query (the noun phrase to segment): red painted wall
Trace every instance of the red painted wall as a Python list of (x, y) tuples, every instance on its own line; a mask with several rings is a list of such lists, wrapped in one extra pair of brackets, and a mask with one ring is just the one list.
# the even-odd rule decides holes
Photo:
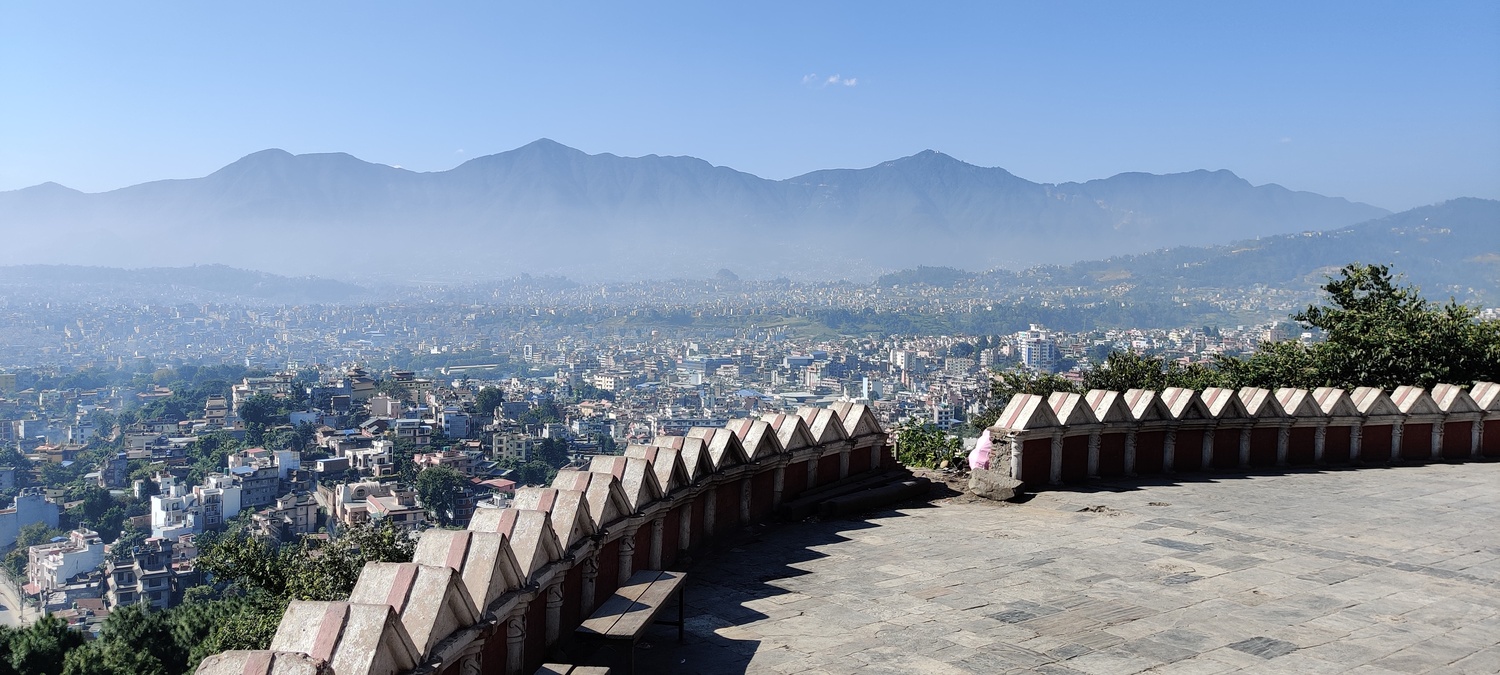
[(1022, 452), (1019, 481), (1036, 485), (1047, 485), (1050, 481), (1051, 453), (1051, 438), (1046, 438), (1025, 440), (1022, 448)]
[(1063, 438), (1062, 477), (1063, 482), (1081, 482), (1087, 480), (1087, 472), (1089, 435), (1078, 435)]
[(1433, 425), (1429, 423), (1404, 425), (1400, 457), (1407, 460), (1430, 460), (1432, 447), (1431, 438)]
[(1212, 468), (1221, 469), (1233, 469), (1239, 467), (1239, 448), (1241, 433), (1241, 429), (1236, 428), (1215, 429), (1213, 453), (1211, 464)]
[(1135, 472), (1140, 475), (1160, 474), (1163, 470), (1163, 455), (1165, 436), (1165, 431), (1144, 431), (1137, 434)]
[(619, 543), (617, 539), (608, 543), (602, 548), (598, 558), (598, 572), (595, 585), (595, 593), (596, 603), (601, 602), (616, 590), (619, 585), (618, 573), (619, 559)]
[(701, 494), (690, 503), (691, 515), (690, 540), (688, 550), (697, 551), (703, 548), (705, 539), (708, 535), (705, 528), (705, 515), (707, 500), (706, 495)]
[(1100, 440), (1099, 460), (1098, 471), (1100, 476), (1122, 476), (1124, 472), (1124, 451), (1127, 437), (1127, 433), (1102, 433)]
[(868, 471), (871, 469), (871, 448), (857, 448), (851, 451), (849, 466), (849, 471), (851, 475)]
[(753, 521), (761, 521), (768, 520), (773, 512), (774, 478), (775, 470), (766, 470), (757, 474), (752, 478), (750, 514)]
[(546, 642), (546, 608), (545, 593), (532, 600), (527, 607), (526, 612), (527, 629), (524, 645), (524, 664), (523, 672), (534, 672), (545, 662)]
[(631, 560), (632, 564), (631, 572), (649, 568), (652, 536), (652, 527), (649, 521), (639, 528), (635, 535), (635, 550)]
[(566, 637), (566, 628), (580, 624), (585, 617), (581, 616), (582, 600), (582, 573), (583, 569), (581, 565), (574, 565), (565, 576), (563, 584), (563, 604), (561, 608), (561, 620), (560, 625), (564, 630), (560, 630), (560, 638)]
[(1263, 467), (1272, 466), (1276, 464), (1279, 429), (1272, 427), (1257, 427), (1252, 429), (1250, 447), (1250, 465), (1254, 467)]
[(680, 537), (680, 523), (682, 514), (685, 510), (689, 510), (691, 506), (678, 506), (667, 513), (663, 518), (662, 565), (669, 569), (677, 560)]
[(829, 484), (839, 480), (840, 457), (840, 453), (834, 453), (823, 457), (819, 460), (817, 481), (819, 486)]
[(1328, 463), (1345, 463), (1350, 461), (1351, 455), (1352, 427), (1342, 426), (1330, 426), (1325, 430), (1324, 461)]
[(1392, 444), (1392, 425), (1374, 425), (1364, 427), (1362, 431), (1360, 459), (1365, 462), (1388, 462), (1391, 456)]
[(807, 489), (807, 462), (798, 462), (787, 465), (784, 470), (783, 499), (788, 501), (798, 498), (803, 491)]
[(1179, 429), (1176, 434), (1174, 448), (1174, 471), (1196, 471), (1202, 469), (1202, 448), (1205, 429)]
[(1483, 423), (1482, 436), (1482, 454), (1487, 457), (1500, 457), (1500, 420), (1488, 420)]
[(1290, 430), (1287, 458), (1289, 465), (1309, 465), (1316, 462), (1316, 429), (1312, 427), (1295, 427)]
[(1469, 458), (1472, 442), (1472, 436), (1473, 422), (1467, 421), (1458, 421), (1456, 422), (1447, 422), (1444, 427), (1444, 434), (1442, 446), (1442, 457), (1452, 459)]
[(508, 634), (508, 622), (500, 624), (493, 635), (486, 639), (481, 649), (481, 664), (484, 672), (496, 674), (505, 673), (507, 664)]

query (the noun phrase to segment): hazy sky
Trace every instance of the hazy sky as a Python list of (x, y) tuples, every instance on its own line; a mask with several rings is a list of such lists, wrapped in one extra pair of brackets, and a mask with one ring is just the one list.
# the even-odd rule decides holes
[(149, 180), (202, 176), (250, 152), (276, 146), (296, 153), (336, 151), (415, 170), (441, 170), (545, 136), (592, 153), (690, 155), (774, 179), (822, 168), (863, 167), (930, 148), (1038, 181), (1087, 180), (1126, 171), (1170, 172), (1225, 167), (1258, 184), (1269, 182), (1399, 209), (1460, 196), (1500, 197), (1500, 2), (1298, 2), (911, 3), (536, 3), (296, 2), (3, 3), (0, 7), (0, 190), (51, 181), (96, 192)]

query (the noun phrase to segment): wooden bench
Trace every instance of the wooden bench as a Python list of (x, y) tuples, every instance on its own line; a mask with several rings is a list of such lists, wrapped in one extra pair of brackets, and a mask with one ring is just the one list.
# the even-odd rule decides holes
[(610, 675), (610, 669), (607, 667), (587, 666), (577, 666), (569, 664), (563, 664), (549, 663), (542, 666), (534, 675)]
[[(650, 570), (636, 572), (600, 606), (589, 619), (583, 622), (575, 631), (575, 636), (582, 641), (622, 644), (628, 651), (628, 673), (634, 673), (634, 647), (652, 622), (677, 626), (679, 644), (684, 641), (685, 611), (683, 593), (685, 573)], [(675, 593), (677, 597), (678, 617), (676, 621), (657, 621), (656, 617)]]

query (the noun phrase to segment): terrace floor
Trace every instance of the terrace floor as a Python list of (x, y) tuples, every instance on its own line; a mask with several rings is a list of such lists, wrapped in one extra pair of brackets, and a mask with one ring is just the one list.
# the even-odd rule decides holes
[(1184, 475), (1176, 482), (1158, 480), (1106, 483), (1085, 490), (1045, 492), (1022, 504), (1000, 504), (961, 497), (874, 514), (865, 521), (806, 522), (772, 527), (738, 546), (698, 561), (689, 574), (687, 645), (677, 645), (674, 628), (653, 627), (637, 654), (639, 673), (1134, 673), (1330, 673), (1500, 673), (1500, 463), (1238, 475)]

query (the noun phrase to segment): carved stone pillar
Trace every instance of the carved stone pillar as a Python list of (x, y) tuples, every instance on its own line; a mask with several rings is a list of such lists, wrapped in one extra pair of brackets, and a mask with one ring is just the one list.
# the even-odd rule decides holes
[(1214, 449), (1214, 440), (1216, 433), (1216, 429), (1210, 428), (1204, 431), (1201, 448), (1200, 471), (1209, 471), (1212, 467), (1212, 460)]
[(782, 503), (785, 483), (785, 466), (779, 466), (774, 469), (773, 476), (773, 481), (772, 504), (773, 509), (780, 507)]
[(506, 638), (507, 642), (507, 654), (506, 673), (513, 675), (521, 673), (525, 662), (525, 644), (527, 632), (527, 623), (524, 604), (510, 618), (507, 622)]
[(649, 555), (649, 569), (653, 569), (658, 570), (662, 569), (663, 551), (664, 542), (665, 516), (663, 515), (656, 518), (651, 521), (652, 534), (651, 541), (651, 549)]
[(1483, 420), (1479, 419), (1471, 422), (1471, 444), (1470, 455), (1473, 459), (1481, 457)]
[(556, 642), (560, 636), (561, 620), (561, 610), (564, 600), (563, 583), (559, 581), (548, 586), (544, 592), (546, 607), (546, 621), (545, 634), (546, 644), (550, 646)]
[(630, 529), (618, 540), (619, 547), (618, 584), (623, 586), (634, 572), (634, 560), (636, 549), (635, 537), (636, 529)]
[(1444, 438), (1445, 424), (1441, 421), (1432, 425), (1430, 458), (1433, 460), (1439, 460), (1442, 456), (1442, 449)]
[(1063, 444), (1063, 437), (1060, 432), (1056, 432), (1051, 436), (1050, 453), (1050, 473), (1049, 480), (1051, 484), (1056, 485), (1062, 483), (1062, 466)]
[(739, 487), (739, 521), (742, 526), (750, 525), (751, 517), (751, 506), (753, 497), (752, 492), (752, 480), (749, 476), (740, 480)]
[(1362, 446), (1363, 424), (1355, 424), (1350, 429), (1350, 457), (1351, 461), (1363, 461), (1362, 450)]
[(1284, 467), (1288, 462), (1288, 456), (1290, 436), (1290, 426), (1283, 425), (1278, 428), (1276, 465)]
[(581, 568), (581, 582), (580, 586), (581, 606), (581, 614), (585, 616), (590, 615), (595, 607), (596, 583), (599, 569), (598, 551), (594, 552), (580, 562)]
[(1163, 446), (1163, 473), (1173, 473), (1175, 469), (1176, 428), (1166, 430)]
[(1387, 460), (1391, 462), (1395, 462), (1399, 460), (1401, 456), (1402, 445), (1404, 438), (1404, 426), (1401, 422), (1397, 422), (1392, 427), (1392, 434), (1391, 453)]
[(693, 509), (691, 501), (685, 501), (679, 512), (679, 524), (678, 551), (685, 551), (690, 549), (692, 545), (692, 519)]
[(839, 453), (839, 479), (842, 480), (848, 477), (850, 464), (850, 456), (851, 450), (845, 449)]
[(1243, 469), (1249, 467), (1250, 448), (1252, 431), (1252, 427), (1247, 426), (1241, 430), (1239, 442), (1239, 468)]
[(1101, 444), (1102, 430), (1095, 430), (1089, 435), (1088, 449), (1087, 475), (1091, 478), (1098, 478), (1099, 457)]
[(1315, 428), (1314, 445), (1314, 458), (1316, 464), (1323, 464), (1326, 444), (1326, 435), (1327, 429), (1326, 425), (1321, 425)]
[(1137, 431), (1131, 428), (1126, 435), (1124, 453), (1124, 474), (1127, 476), (1135, 476), (1136, 450), (1136, 445)]
[[(817, 486), (819, 465), (821, 464), (821, 451), (818, 455), (810, 457), (807, 463), (807, 479), (806, 488), (810, 489)], [(817, 446), (821, 449), (822, 446)]]

